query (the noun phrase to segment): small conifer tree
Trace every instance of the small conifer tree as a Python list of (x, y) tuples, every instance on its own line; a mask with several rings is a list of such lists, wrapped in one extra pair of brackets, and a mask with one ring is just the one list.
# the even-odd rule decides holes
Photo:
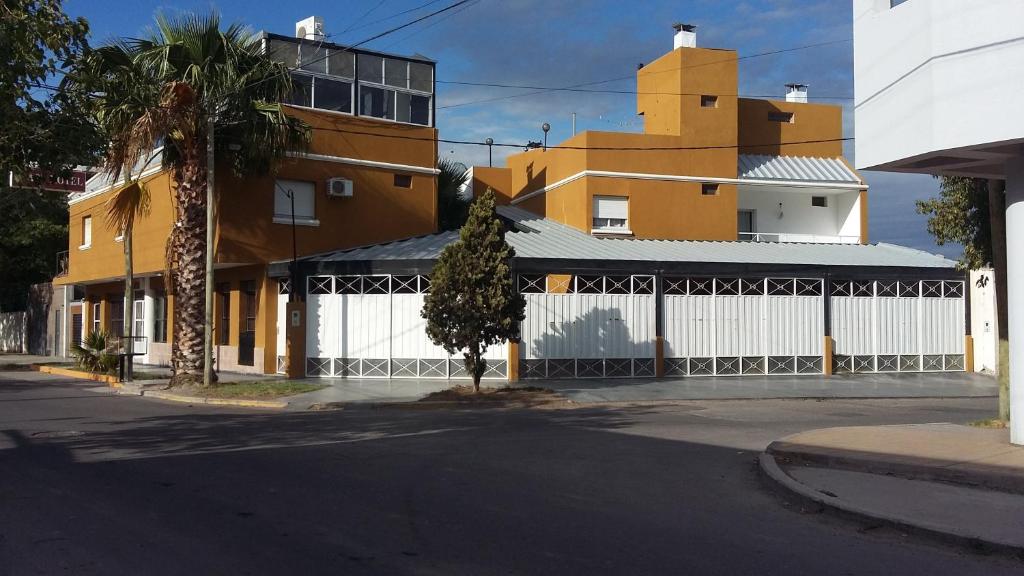
[(483, 356), (489, 346), (519, 337), (520, 323), (525, 315), (525, 298), (514, 289), (511, 267), (514, 250), (505, 240), (503, 225), (496, 215), (494, 193), (489, 189), (472, 203), (467, 223), (462, 227), (459, 240), (444, 249), (432, 272), (431, 287), (421, 314), (427, 321), (427, 336), (437, 345), (441, 346), (450, 354), (463, 353), (467, 373), (472, 377), (475, 392), (479, 392), (480, 381), (486, 369), (486, 361)]

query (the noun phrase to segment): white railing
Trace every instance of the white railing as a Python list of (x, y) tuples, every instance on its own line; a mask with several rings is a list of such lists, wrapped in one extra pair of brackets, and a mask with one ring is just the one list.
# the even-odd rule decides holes
[(860, 242), (859, 236), (836, 235), (823, 235), (792, 233), (739, 232), (738, 238), (741, 241), (763, 242), (806, 243), (849, 244), (856, 244)]

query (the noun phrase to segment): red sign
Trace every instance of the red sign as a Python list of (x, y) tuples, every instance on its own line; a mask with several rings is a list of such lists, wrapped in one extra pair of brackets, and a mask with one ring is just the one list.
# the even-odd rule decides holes
[[(55, 176), (46, 179), (39, 187), (45, 190), (72, 193), (80, 193), (85, 191), (86, 181), (91, 174), (83, 170), (73, 170), (66, 176)], [(12, 173), (10, 179), (12, 187), (24, 181)], [(32, 182), (39, 176), (36, 171), (30, 172)], [(32, 184), (28, 184), (29, 187), (35, 187), (38, 185)]]

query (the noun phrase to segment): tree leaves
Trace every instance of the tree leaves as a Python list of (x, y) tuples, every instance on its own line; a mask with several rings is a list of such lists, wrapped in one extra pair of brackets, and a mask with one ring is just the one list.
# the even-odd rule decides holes
[(960, 269), (974, 269), (990, 266), (993, 260), (992, 247), (992, 237), (989, 210), (989, 200), (986, 179), (943, 176), (941, 180), (939, 198), (917, 201), (917, 212), (928, 216), (927, 230), (935, 237), (937, 244), (958, 243), (964, 246), (964, 251), (958, 262)]

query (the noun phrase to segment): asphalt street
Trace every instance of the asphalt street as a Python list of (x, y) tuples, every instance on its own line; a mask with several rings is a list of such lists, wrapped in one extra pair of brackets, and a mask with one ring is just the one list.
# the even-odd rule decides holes
[(772, 440), (797, 431), (834, 426), (928, 422), (965, 422), (992, 416), (995, 398), (945, 399), (694, 401), (665, 406), (601, 407), (549, 410), (466, 410), (355, 409), (312, 413), (279, 413), (193, 407), (88, 391), (86, 385), (33, 373), (0, 373), (0, 574), (336, 574), (901, 574), (1021, 574), (1022, 560), (957, 548), (890, 529), (806, 509), (773, 489), (758, 473), (754, 457)]

